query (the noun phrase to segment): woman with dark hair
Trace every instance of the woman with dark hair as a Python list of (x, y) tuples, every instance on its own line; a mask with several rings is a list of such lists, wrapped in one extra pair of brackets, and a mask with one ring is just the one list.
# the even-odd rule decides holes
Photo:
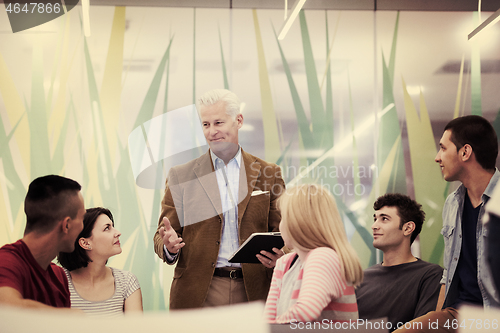
[(121, 234), (114, 226), (113, 217), (109, 209), (98, 207), (87, 209), (83, 222), (84, 226), (75, 243), (75, 250), (70, 253), (59, 253), (58, 258), (59, 263), (63, 266), (67, 277), (71, 296), (71, 307), (82, 309), (86, 314), (96, 316), (115, 316), (131, 311), (142, 311), (142, 296), (139, 283), (135, 275), (129, 272), (105, 266), (109, 258), (122, 252), (119, 240)]

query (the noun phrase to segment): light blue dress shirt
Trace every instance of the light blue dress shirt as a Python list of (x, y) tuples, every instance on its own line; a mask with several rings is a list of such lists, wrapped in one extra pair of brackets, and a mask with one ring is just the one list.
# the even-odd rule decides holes
[(211, 151), (212, 162), (213, 162), (221, 199), (224, 220), (221, 240), (216, 267), (224, 267), (228, 266), (235, 267), (241, 267), (240, 263), (229, 263), (228, 260), (235, 251), (239, 248), (238, 229), (238, 206), (237, 208), (238, 198), (239, 184), (241, 160), (241, 147), (235, 155), (226, 166), (224, 161), (218, 157)]

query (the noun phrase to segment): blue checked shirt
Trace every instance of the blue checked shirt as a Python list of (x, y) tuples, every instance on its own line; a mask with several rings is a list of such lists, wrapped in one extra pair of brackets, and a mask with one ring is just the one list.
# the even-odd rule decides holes
[(239, 182), (241, 159), (241, 148), (239, 147), (238, 151), (226, 166), (223, 160), (218, 157), (211, 151), (212, 162), (216, 171), (216, 176), (220, 193), (224, 219), (221, 242), (216, 267), (224, 267), (228, 266), (237, 267), (241, 267), (240, 263), (229, 263), (228, 260), (235, 251), (239, 248), (238, 229), (238, 209), (237, 205), (238, 201)]

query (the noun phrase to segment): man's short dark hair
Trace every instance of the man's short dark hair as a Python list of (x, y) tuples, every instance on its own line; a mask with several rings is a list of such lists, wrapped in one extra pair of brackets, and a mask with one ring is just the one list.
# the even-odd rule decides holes
[(384, 207), (393, 207), (397, 208), (398, 214), (400, 218), (400, 229), (402, 229), (403, 225), (412, 220), (415, 224), (415, 229), (412, 233), (411, 237), (411, 241), (410, 245), (414, 241), (421, 231), (423, 223), (425, 219), (425, 213), (422, 209), (422, 206), (415, 201), (410, 198), (409, 196), (397, 193), (389, 193), (379, 197), (375, 202), (373, 206), (374, 210), (377, 211)]
[(454, 119), (447, 124), (444, 130), (451, 130), (451, 141), (455, 144), (457, 151), (467, 144), (471, 146), (477, 161), (481, 166), (484, 169), (488, 170), (495, 169), (496, 160), (498, 153), (498, 146), (497, 135), (491, 124), (484, 117), (473, 115), (466, 116), (460, 117)]
[(57, 222), (68, 216), (72, 218), (76, 218), (79, 207), (76, 203), (77, 194), (81, 189), (80, 184), (71, 179), (55, 175), (48, 175), (34, 179), (29, 186), (25, 201), (25, 211), (27, 219), (25, 234), (35, 231), (42, 233), (52, 231)]
[(83, 237), (84, 238), (88, 238), (92, 236), (92, 231), (94, 227), (95, 223), (97, 219), (100, 215), (107, 215), (114, 225), (114, 220), (112, 214), (108, 209), (100, 207), (92, 208), (86, 210), (83, 221), (84, 226), (83, 229), (77, 238), (75, 242), (74, 252), (68, 253), (60, 252), (57, 258), (59, 263), (65, 268), (70, 271), (83, 267), (87, 267), (88, 263), (92, 261), (89, 257), (86, 250), (82, 248), (79, 244), (79, 239)]

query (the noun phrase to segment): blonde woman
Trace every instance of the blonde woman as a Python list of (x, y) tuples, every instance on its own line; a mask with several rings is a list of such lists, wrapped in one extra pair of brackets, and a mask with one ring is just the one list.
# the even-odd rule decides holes
[(278, 206), (282, 215), (280, 230), (286, 246), (294, 251), (278, 259), (273, 275), (270, 291), (266, 302), (264, 316), (269, 323), (286, 323), (319, 321), (326, 319), (336, 322), (341, 321), (358, 320), (358, 313), (354, 287), (361, 283), (363, 272), (357, 255), (347, 239), (343, 224), (333, 196), (323, 187), (311, 183), (288, 189), (278, 200)]
[(130, 272), (106, 266), (109, 258), (122, 252), (119, 239), (121, 234), (114, 226), (113, 217), (109, 209), (98, 207), (87, 209), (83, 220), (84, 228), (76, 240), (74, 252), (68, 253), (59, 253), (58, 258), (59, 263), (63, 266), (68, 280), (71, 302), (71, 307), (81, 309), (89, 316), (120, 316), (125, 312), (142, 311), (142, 296), (139, 283), (135, 275)]

